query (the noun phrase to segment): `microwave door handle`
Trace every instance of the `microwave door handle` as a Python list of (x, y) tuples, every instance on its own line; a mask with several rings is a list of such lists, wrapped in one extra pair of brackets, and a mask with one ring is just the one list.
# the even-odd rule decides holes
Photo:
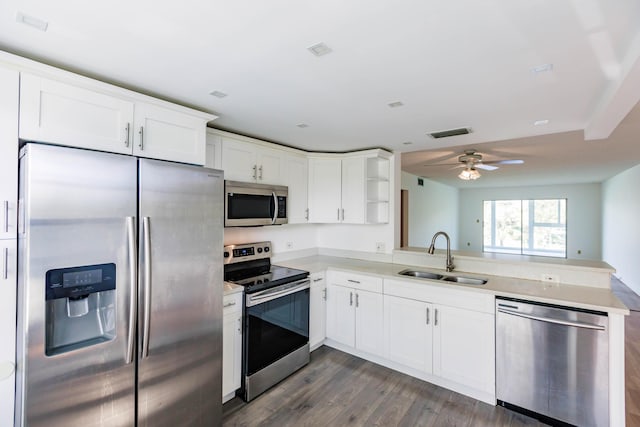
[(274, 211), (272, 220), (271, 224), (275, 224), (277, 219), (279, 208), (278, 204), (278, 200), (277, 196), (275, 192), (272, 192), (272, 194), (274, 205)]

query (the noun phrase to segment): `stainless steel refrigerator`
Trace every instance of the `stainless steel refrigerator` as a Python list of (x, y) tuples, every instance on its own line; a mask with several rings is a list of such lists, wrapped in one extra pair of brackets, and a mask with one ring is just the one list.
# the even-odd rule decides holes
[(206, 168), (101, 152), (31, 143), (22, 148), (20, 161), (17, 382), (16, 425), (41, 426), (212, 426), (221, 424), (223, 173)]

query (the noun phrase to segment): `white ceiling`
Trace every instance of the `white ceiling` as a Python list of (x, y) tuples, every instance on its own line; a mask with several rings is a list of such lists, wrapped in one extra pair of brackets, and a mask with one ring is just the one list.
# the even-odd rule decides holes
[[(212, 126), (305, 149), (323, 151), (344, 151), (378, 146), (401, 152), (437, 149), (472, 145), (482, 151), (483, 143), (560, 133), (569, 139), (572, 151), (584, 144), (583, 130), (588, 139), (606, 138), (640, 99), (640, 2), (636, 0), (452, 0), (329, 0), (312, 2), (301, 0), (200, 0), (165, 1), (3, 0), (0, 4), (0, 48), (213, 113), (219, 116)], [(439, 140), (430, 139), (428, 132), (464, 126), (472, 127), (472, 134)], [(15, 21), (17, 11), (48, 22), (46, 33)], [(322, 41), (334, 51), (322, 57), (314, 57), (306, 48)], [(554, 64), (551, 72), (536, 74), (531, 69), (546, 63)], [(495, 150), (513, 146), (512, 152), (523, 143), (519, 140), (497, 145)], [(229, 94), (221, 99), (208, 94), (215, 90)], [(543, 138), (547, 147), (560, 149), (551, 139)], [(403, 107), (390, 108), (387, 103), (402, 101)], [(535, 120), (550, 120), (547, 125), (533, 126)], [(492, 173), (498, 177), (506, 167)], [(580, 155), (571, 159), (579, 164)]]

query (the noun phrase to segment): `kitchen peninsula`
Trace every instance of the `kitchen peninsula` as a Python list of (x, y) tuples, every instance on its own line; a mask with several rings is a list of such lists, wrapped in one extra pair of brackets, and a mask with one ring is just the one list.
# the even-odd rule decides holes
[[(495, 297), (504, 297), (607, 313), (609, 325), (609, 425), (624, 425), (624, 317), (630, 312), (613, 294), (607, 284), (613, 269), (607, 264), (599, 261), (531, 259), (515, 256), (500, 256), (453, 252), (458, 268), (452, 272), (444, 272), (444, 253), (428, 256), (423, 248), (404, 248), (393, 251), (391, 262), (379, 262), (342, 256), (332, 256), (331, 250), (320, 250), (318, 255), (299, 258), (278, 259), (279, 264), (310, 271), (312, 275), (327, 274), (323, 286), (311, 293), (311, 335), (317, 337), (320, 328), (321, 341), (311, 342), (312, 349), (324, 344), (396, 370), (495, 405)], [(413, 329), (404, 334), (394, 324), (394, 315), (410, 313), (412, 309), (423, 311), (430, 306), (434, 315), (438, 309), (441, 324), (460, 328), (440, 331), (434, 326), (432, 333), (438, 341), (428, 345), (430, 364), (424, 368), (423, 354), (412, 352), (403, 338), (415, 340), (421, 335)], [(409, 277), (398, 274), (405, 269), (423, 270), (439, 274), (487, 279), (487, 283), (481, 286)], [(349, 304), (348, 298), (356, 298), (354, 314), (344, 313), (332, 306)], [(530, 279), (541, 275), (540, 271), (562, 280), (559, 284)], [(446, 332), (455, 334), (455, 340), (447, 340)], [(355, 338), (344, 334), (351, 326)], [(326, 313), (326, 318), (315, 316), (313, 312)], [(341, 291), (346, 295), (347, 301), (340, 301)], [(577, 285), (583, 278), (588, 285)], [(332, 327), (338, 321), (341, 327)]]

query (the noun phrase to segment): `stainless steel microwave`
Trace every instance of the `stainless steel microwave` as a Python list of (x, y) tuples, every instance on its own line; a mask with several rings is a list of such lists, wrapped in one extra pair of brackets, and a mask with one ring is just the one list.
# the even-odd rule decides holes
[(269, 185), (234, 181), (225, 181), (225, 227), (246, 226), (278, 225), (288, 223), (288, 212), (287, 207), (288, 187), (284, 186)]

